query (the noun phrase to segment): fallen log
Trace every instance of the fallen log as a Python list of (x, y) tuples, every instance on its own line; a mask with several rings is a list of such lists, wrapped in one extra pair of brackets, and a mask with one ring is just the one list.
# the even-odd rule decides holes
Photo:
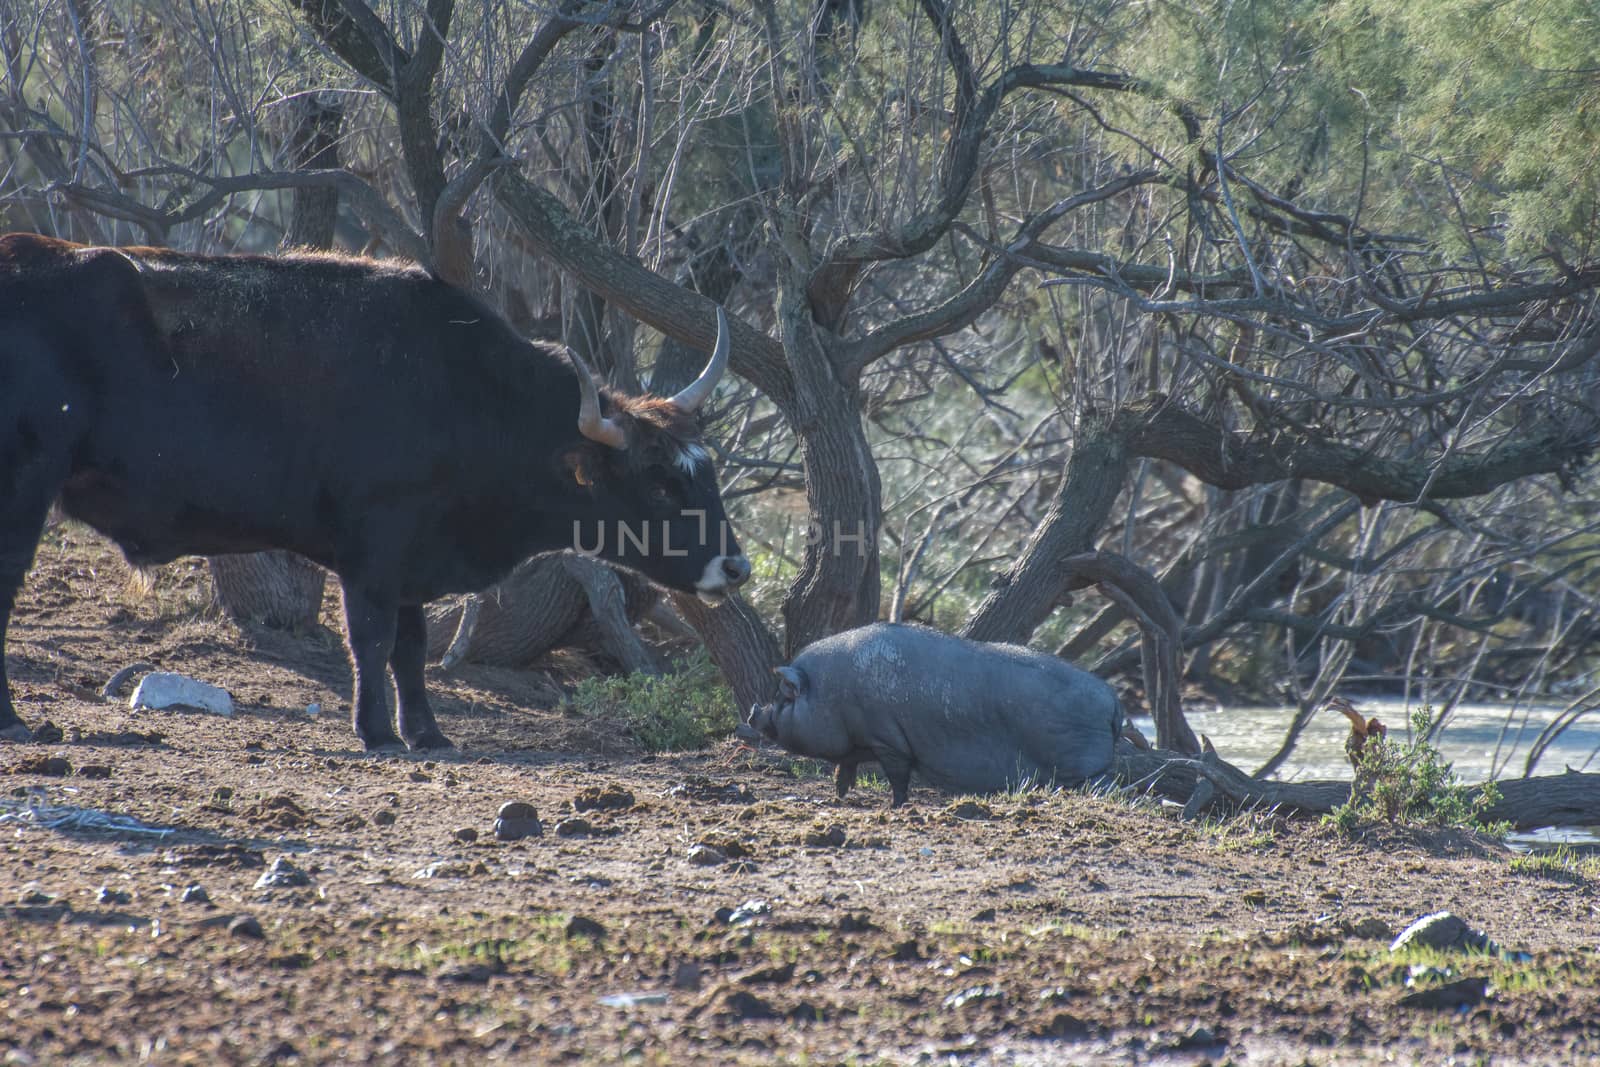
[[(1349, 781), (1315, 780), (1290, 782), (1255, 778), (1209, 752), (1197, 758), (1162, 749), (1141, 750), (1127, 740), (1118, 742), (1113, 773), (1121, 784), (1186, 805), (1184, 813), (1192, 818), (1219, 804), (1226, 810), (1269, 809), (1292, 815), (1325, 815), (1349, 800), (1351, 785)], [(1482, 813), (1484, 822), (1506, 822), (1519, 831), (1553, 825), (1600, 825), (1600, 775), (1567, 770), (1564, 774), (1496, 780), (1501, 799)], [(1213, 794), (1206, 799), (1202, 782)], [(1474, 786), (1473, 794), (1484, 787)]]

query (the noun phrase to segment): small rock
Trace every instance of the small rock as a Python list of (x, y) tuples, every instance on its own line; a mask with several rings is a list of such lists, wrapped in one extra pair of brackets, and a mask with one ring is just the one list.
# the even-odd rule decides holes
[(972, 987), (951, 994), (944, 999), (943, 1006), (946, 1010), (956, 1009), (972, 1004), (1003, 1000), (1005, 995), (1001, 987), (984, 985)]
[(988, 907), (981, 910), (972, 916), (971, 921), (975, 922), (990, 923), (996, 921), (997, 915), (996, 909), (992, 907)]
[(432, 777), (423, 771), (413, 771), (408, 774), (408, 780), (414, 782), (420, 782), (424, 783), (432, 781)]
[(61, 728), (51, 721), (47, 720), (32, 731), (32, 742), (38, 744), (54, 744), (62, 742), (65, 736)]
[(967, 800), (953, 805), (946, 809), (946, 814), (957, 819), (971, 821), (985, 821), (994, 819), (994, 813), (988, 805), (972, 800)]
[(1400, 1007), (1457, 1011), (1474, 1006), (1480, 1002), (1490, 993), (1489, 979), (1481, 977), (1471, 977), (1457, 980), (1438, 986), (1412, 992), (1402, 997), (1399, 1002)]
[(206, 889), (198, 884), (191, 884), (183, 890), (180, 899), (185, 904), (211, 904), (211, 899)]
[(924, 958), (915, 939), (911, 939), (898, 943), (894, 946), (891, 958), (897, 962), (907, 962), (920, 961)]
[(255, 889), (265, 889), (288, 888), (306, 886), (311, 884), (310, 876), (298, 868), (285, 856), (280, 855), (258, 879), (254, 884)]
[(598, 998), (598, 1003), (605, 1006), (628, 1008), (640, 1006), (667, 1004), (670, 998), (667, 993), (620, 993), (604, 995)]
[(847, 834), (843, 826), (836, 824), (831, 824), (825, 827), (820, 825), (814, 826), (808, 831), (804, 839), (805, 846), (816, 848), (841, 848), (846, 844)]
[(771, 906), (765, 899), (752, 899), (733, 909), (718, 909), (717, 918), (721, 921), (735, 926), (750, 922), (757, 918), (771, 913)]
[(702, 980), (702, 969), (699, 963), (692, 961), (681, 961), (675, 967), (672, 978), (672, 985), (674, 989), (694, 991), (700, 988)]
[(634, 794), (619, 784), (612, 783), (602, 787), (587, 787), (579, 791), (573, 801), (574, 811), (581, 812), (595, 810), (622, 810), (632, 807), (635, 802)]
[(129, 904), (132, 900), (132, 894), (124, 890), (114, 889), (107, 885), (103, 885), (96, 891), (96, 900), (98, 904), (118, 906)]
[(1267, 894), (1264, 889), (1257, 888), (1253, 888), (1245, 891), (1242, 895), (1242, 900), (1247, 904), (1253, 907), (1260, 907), (1267, 903)]
[(471, 864), (461, 861), (437, 860), (414, 872), (413, 877), (417, 879), (448, 878), (463, 878), (482, 873), (487, 873), (487, 867), (481, 863)]
[(372, 815), (372, 822), (376, 825), (384, 827), (391, 826), (396, 822), (396, 816), (394, 812), (386, 809), (382, 809)]
[(586, 819), (579, 817), (569, 817), (558, 822), (553, 830), (558, 837), (584, 837), (593, 836), (595, 832), (593, 825)]
[(1498, 952), (1498, 946), (1483, 933), (1470, 927), (1462, 919), (1447, 911), (1439, 911), (1416, 920), (1396, 937), (1390, 946), (1390, 951), (1395, 952), (1412, 946), (1454, 951)]
[(48, 905), (55, 902), (56, 897), (41, 890), (37, 883), (29, 883), (22, 888), (17, 897), (17, 904), (31, 907)]
[(532, 804), (513, 800), (502, 805), (498, 811), (493, 830), (495, 837), (500, 840), (511, 841), (533, 836), (542, 836), (543, 827), (536, 810)]
[(453, 836), (456, 841), (467, 844), (470, 844), (478, 840), (479, 834), (476, 829), (469, 827), (457, 828), (453, 833)]
[(768, 1001), (745, 990), (737, 990), (727, 994), (723, 1001), (725, 1009), (735, 1018), (744, 1019), (769, 1019), (778, 1017), (778, 1013)]
[(726, 862), (727, 858), (720, 850), (707, 845), (698, 844), (691, 847), (686, 854), (686, 859), (690, 864), (698, 866), (715, 866)]
[(192, 709), (232, 717), (234, 710), (232, 698), (224, 689), (176, 673), (156, 672), (142, 678), (129, 701), (129, 708), (160, 710), (170, 708)]
[(436, 979), (442, 982), (466, 984), (485, 984), (493, 977), (504, 972), (504, 965), (496, 961), (494, 962), (482, 962), (445, 968), (435, 975)]
[(77, 773), (79, 777), (100, 780), (109, 779), (112, 775), (112, 769), (109, 765), (101, 764), (88, 764), (79, 767)]
[(306, 706), (305, 712), (308, 718), (315, 719), (320, 715), (322, 709), (320, 703), (313, 702)]
[(23, 774), (35, 774), (52, 777), (65, 777), (71, 773), (72, 765), (66, 758), (58, 756), (41, 756), (25, 759), (15, 767), (15, 772)]
[(264, 939), (264, 931), (259, 921), (251, 915), (240, 915), (233, 918), (227, 925), (227, 930), (230, 935), (237, 938)]
[(785, 964), (758, 968), (735, 977), (734, 981), (741, 985), (787, 984), (793, 979), (795, 964), (790, 962)]
[(1369, 940), (1392, 940), (1395, 936), (1393, 929), (1389, 924), (1381, 919), (1369, 916), (1349, 924), (1347, 930), (1349, 936)]
[(836, 929), (841, 933), (847, 934), (852, 933), (861, 933), (879, 930), (879, 926), (871, 921), (865, 914), (846, 914), (839, 919)]
[(602, 924), (595, 920), (582, 915), (575, 915), (570, 918), (565, 931), (566, 938), (586, 937), (596, 941), (603, 940), (607, 935), (607, 930)]

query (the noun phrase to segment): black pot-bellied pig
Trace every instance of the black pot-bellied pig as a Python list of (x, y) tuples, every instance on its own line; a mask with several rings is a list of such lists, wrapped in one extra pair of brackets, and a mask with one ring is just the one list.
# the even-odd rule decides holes
[(976, 643), (912, 625), (874, 624), (811, 643), (790, 666), (776, 669), (781, 679), (779, 701), (752, 709), (749, 727), (794, 753), (835, 762), (837, 791), (842, 798), (854, 782), (857, 763), (878, 761), (890, 783), (895, 807), (906, 802), (911, 773), (949, 793), (990, 793), (1037, 785), (1073, 785), (1109, 769), (1114, 745), (1123, 727), (1123, 714), (1115, 691), (1101, 679), (1052, 656), (1014, 645)]

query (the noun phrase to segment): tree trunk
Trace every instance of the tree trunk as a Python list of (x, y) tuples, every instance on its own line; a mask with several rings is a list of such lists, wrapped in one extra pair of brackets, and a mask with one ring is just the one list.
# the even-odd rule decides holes
[[(1327, 814), (1350, 799), (1351, 782), (1324, 780), (1286, 782), (1255, 778), (1210, 752), (1198, 759), (1159, 749), (1141, 750), (1124, 740), (1117, 745), (1113, 774), (1121, 781), (1166, 798), (1187, 804), (1206, 784), (1227, 811), (1248, 808), (1304, 815)], [(1495, 784), (1502, 800), (1479, 814), (1484, 822), (1508, 821), (1518, 831), (1553, 825), (1592, 825), (1600, 822), (1600, 775), (1568, 771), (1564, 774), (1499, 780)], [(1469, 799), (1481, 791), (1482, 785), (1469, 789)]]
[(1074, 573), (1065, 562), (1072, 556), (1090, 551), (1127, 479), (1127, 456), (1121, 441), (1103, 426), (1085, 426), (1071, 455), (1060, 489), (1046, 518), (1012, 566), (994, 580), (994, 588), (968, 622), (962, 635), (972, 640), (1026, 644), (1036, 628), (1051, 614), (1069, 588)]
[[(325, 571), (287, 550), (208, 558), (215, 604), (234, 621), (293, 630), (306, 630), (317, 624), (325, 589)], [(299, 169), (339, 168), (338, 138), (343, 112), (338, 104), (323, 104), (313, 95), (298, 97), (298, 122), (287, 144), (292, 163)], [(332, 248), (340, 200), (337, 188), (295, 189), (290, 222), (283, 243), (285, 248)]]
[[(617, 618), (591, 626), (595, 618), (586, 585), (570, 571), (564, 555), (555, 554), (536, 557), (518, 566), (504, 581), (477, 595), (432, 604), (428, 610), (428, 657), (438, 661), (449, 651), (456, 662), (465, 661), (508, 667), (527, 667), (553, 648), (571, 646), (597, 648), (614, 658), (625, 670), (657, 668), (630, 628), (656, 602), (657, 592), (646, 580), (632, 572), (612, 569), (594, 561), (584, 561), (604, 570), (616, 592), (595, 576), (596, 597), (603, 605), (620, 604), (617, 613), (606, 607), (602, 613), (618, 617), (632, 640), (632, 646), (604, 635), (616, 632)], [(477, 606), (477, 620), (469, 625), (460, 648), (453, 647), (460, 632), (463, 613), (472, 602)]]
[(751, 704), (768, 702), (776, 695), (777, 685), (772, 669), (785, 661), (777, 639), (752, 607), (741, 599), (734, 598), (715, 608), (707, 606), (691, 594), (672, 593), (669, 599), (704, 641), (709, 654), (731, 687), (741, 719), (745, 717)]
[(324, 594), (326, 575), (322, 569), (294, 553), (278, 550), (255, 554), (216, 556), (208, 558), (215, 604), (230, 618), (241, 624), (255, 624), (293, 631), (307, 631), (318, 623)]
[(881, 518), (881, 489), (878, 470), (866, 435), (857, 383), (841, 380), (826, 336), (814, 321), (803, 281), (788, 275), (799, 272), (792, 266), (779, 274), (778, 315), (783, 342), (795, 385), (795, 428), (801, 447), (810, 522), (800, 570), (784, 598), (785, 652), (789, 659), (815, 640), (877, 620), (880, 586), (878, 535)]

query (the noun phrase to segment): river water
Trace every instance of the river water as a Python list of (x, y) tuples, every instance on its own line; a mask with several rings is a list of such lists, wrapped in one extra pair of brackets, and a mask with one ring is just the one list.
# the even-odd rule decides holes
[[(1563, 711), (1559, 706), (1510, 708), (1504, 705), (1458, 705), (1434, 742), (1463, 781), (1478, 782), (1494, 777), (1522, 776), (1528, 751), (1543, 729)], [(1237, 707), (1186, 711), (1186, 717), (1197, 734), (1205, 733), (1224, 760), (1252, 773), (1277, 751), (1293, 718), (1293, 710), (1280, 707)], [(1329, 708), (1318, 711), (1301, 735), (1294, 752), (1275, 774), (1280, 779), (1349, 779), (1352, 773), (1343, 748), (1349, 733), (1349, 720)], [(1533, 774), (1560, 774), (1566, 768), (1600, 772), (1600, 710), (1574, 722), (1544, 752)], [(1510, 837), (1515, 847), (1548, 847), (1561, 843), (1588, 848), (1600, 847), (1600, 827), (1554, 827)], [(1368, 717), (1377, 717), (1388, 727), (1390, 740), (1409, 739), (1409, 708), (1400, 701), (1375, 699), (1356, 702), (1358, 710)], [(1153, 728), (1147, 717), (1134, 721), (1153, 740)]]

